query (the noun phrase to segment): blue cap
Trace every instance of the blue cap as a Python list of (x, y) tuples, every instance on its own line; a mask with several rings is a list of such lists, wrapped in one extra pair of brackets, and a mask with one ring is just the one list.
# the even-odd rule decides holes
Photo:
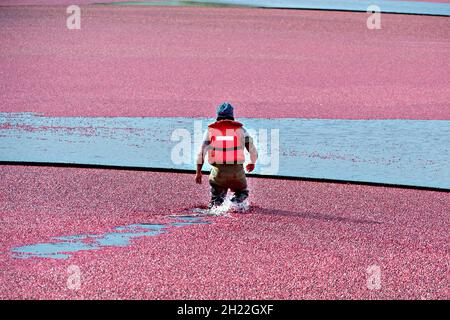
[(226, 102), (224, 103), (218, 107), (217, 112), (217, 117), (224, 118), (234, 118), (233, 111), (234, 109), (232, 105)]

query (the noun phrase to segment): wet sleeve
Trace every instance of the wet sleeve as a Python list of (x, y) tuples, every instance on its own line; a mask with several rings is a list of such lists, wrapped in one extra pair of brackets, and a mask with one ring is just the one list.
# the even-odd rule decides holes
[(244, 135), (245, 147), (249, 153), (250, 155), (250, 162), (255, 164), (258, 158), (258, 153), (255, 145), (254, 144), (253, 139), (244, 128)]
[(203, 136), (203, 141), (202, 145), (207, 146), (211, 143), (209, 138), (208, 131), (209, 130), (206, 130)]
[(207, 130), (204, 134), (202, 144), (198, 153), (196, 162), (198, 163), (196, 164), (202, 164), (206, 155), (207, 151), (207, 147), (209, 146), (210, 142), (208, 132)]
[(244, 129), (244, 139), (245, 147), (250, 153), (250, 147), (253, 143), (253, 138), (249, 135), (248, 131)]

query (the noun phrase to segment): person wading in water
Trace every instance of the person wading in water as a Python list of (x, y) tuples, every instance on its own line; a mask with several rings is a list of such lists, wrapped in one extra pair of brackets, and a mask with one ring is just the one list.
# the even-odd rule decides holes
[(258, 156), (258, 154), (252, 138), (244, 128), (242, 123), (235, 121), (234, 116), (234, 109), (232, 105), (228, 103), (224, 103), (217, 108), (217, 121), (209, 125), (204, 137), (200, 152), (198, 153), (195, 181), (198, 185), (202, 183), (202, 175), (201, 171), (206, 153), (208, 154), (208, 161), (211, 166), (211, 171), (209, 177), (209, 182), (211, 189), (211, 199), (209, 208), (222, 205), (229, 189), (235, 193), (231, 200), (235, 204), (242, 203), (249, 195), (244, 167), (245, 158), (244, 147), (247, 149), (250, 155), (250, 161), (246, 166), (247, 172), (253, 172)]

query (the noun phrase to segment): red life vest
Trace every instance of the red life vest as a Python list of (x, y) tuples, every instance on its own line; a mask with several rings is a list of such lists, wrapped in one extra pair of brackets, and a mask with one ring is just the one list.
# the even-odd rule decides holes
[(244, 145), (245, 145), (244, 138), (244, 132), (243, 125), (237, 121), (229, 120), (223, 120), (210, 124), (208, 127), (208, 135), (210, 143), (208, 150), (208, 160), (210, 164), (241, 164), (245, 162)]

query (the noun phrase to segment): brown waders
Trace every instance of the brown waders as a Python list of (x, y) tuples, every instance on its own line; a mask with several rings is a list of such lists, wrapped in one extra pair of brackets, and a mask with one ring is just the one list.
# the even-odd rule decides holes
[(209, 181), (211, 188), (211, 201), (210, 206), (219, 206), (224, 202), (228, 189), (235, 193), (231, 201), (237, 203), (241, 203), (247, 198), (249, 194), (244, 168), (242, 164), (215, 164), (211, 166), (211, 171), (209, 177)]

